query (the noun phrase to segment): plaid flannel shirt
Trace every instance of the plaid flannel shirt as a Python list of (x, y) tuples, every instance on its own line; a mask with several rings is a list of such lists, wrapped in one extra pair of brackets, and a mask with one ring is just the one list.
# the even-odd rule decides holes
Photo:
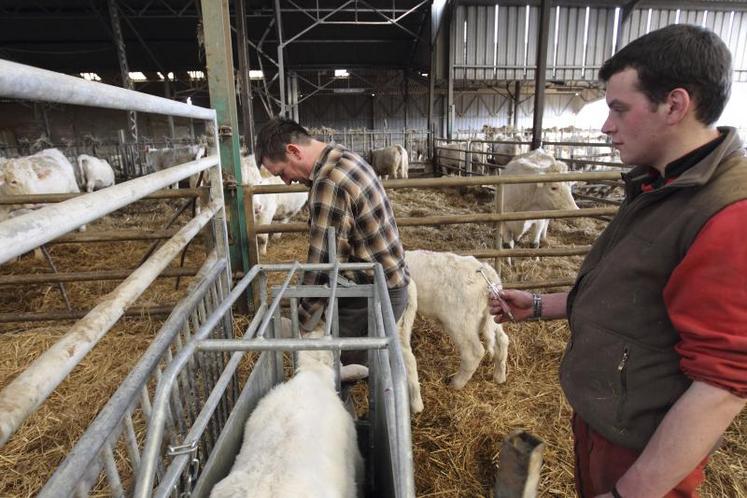
[[(340, 145), (327, 145), (312, 171), (312, 185), (309, 197), (309, 240), (308, 263), (328, 263), (329, 255), (326, 232), (329, 227), (335, 227), (337, 261), (342, 262), (377, 262), (382, 265), (388, 288), (407, 287), (410, 278), (391, 205), (379, 179), (370, 165), (358, 155)], [(303, 328), (308, 330), (314, 327), (326, 305), (326, 298), (307, 298), (300, 301), (299, 316)], [(307, 272), (302, 283), (306, 285), (323, 285), (329, 283), (328, 272)], [(368, 284), (373, 282), (372, 272), (356, 271), (342, 274), (357, 284)]]

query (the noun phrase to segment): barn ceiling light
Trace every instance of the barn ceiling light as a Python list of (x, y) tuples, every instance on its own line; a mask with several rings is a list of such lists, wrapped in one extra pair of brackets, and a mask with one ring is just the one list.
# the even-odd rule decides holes
[(259, 70), (251, 70), (250, 69), (249, 74), (250, 79), (257, 80), (263, 79), (264, 78), (263, 71)]
[(205, 75), (203, 71), (187, 71), (188, 74), (191, 79), (196, 80), (200, 80), (205, 79)]
[(80, 73), (81, 77), (82, 77), (87, 80), (92, 81), (101, 81), (101, 77), (96, 73), (90, 72), (83, 72), (85, 73)]
[(168, 72), (165, 78), (164, 74), (161, 72), (157, 72), (157, 74), (161, 80), (165, 80), (167, 76), (168, 80), (173, 81), (174, 79), (174, 73), (172, 72)]
[(129, 72), (129, 78), (134, 81), (146, 81), (147, 77), (141, 72)]
[(337, 78), (348, 78), (350, 75), (346, 69), (335, 69), (334, 72), (334, 76)]

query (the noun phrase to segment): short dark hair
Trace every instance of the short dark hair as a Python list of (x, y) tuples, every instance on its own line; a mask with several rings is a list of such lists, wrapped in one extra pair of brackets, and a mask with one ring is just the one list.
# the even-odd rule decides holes
[(307, 130), (296, 122), (290, 119), (282, 117), (275, 117), (263, 125), (257, 135), (255, 151), (256, 159), (259, 165), (266, 158), (272, 161), (281, 161), (286, 159), (286, 145), (291, 143), (306, 144), (312, 139)]
[(605, 62), (599, 72), (599, 78), (606, 83), (615, 74), (629, 68), (637, 69), (640, 90), (655, 104), (664, 102), (669, 92), (676, 88), (684, 88), (695, 101), (695, 115), (698, 120), (706, 125), (711, 125), (719, 118), (729, 98), (732, 78), (731, 55), (725, 43), (713, 32), (701, 27), (684, 24), (675, 24), (651, 32), (631, 42)]

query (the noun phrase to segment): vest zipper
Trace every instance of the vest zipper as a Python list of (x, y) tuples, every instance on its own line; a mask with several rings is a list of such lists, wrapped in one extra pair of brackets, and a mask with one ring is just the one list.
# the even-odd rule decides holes
[(624, 349), (623, 355), (617, 367), (619, 381), (621, 389), (620, 396), (618, 403), (616, 416), (618, 429), (622, 430), (624, 429), (623, 418), (623, 411), (627, 397), (627, 388), (626, 367), (630, 354), (629, 349), (626, 345)]

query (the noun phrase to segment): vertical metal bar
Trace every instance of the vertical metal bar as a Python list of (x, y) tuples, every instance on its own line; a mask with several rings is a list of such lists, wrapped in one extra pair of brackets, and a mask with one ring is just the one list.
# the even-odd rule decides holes
[[(108, 5), (116, 49), (122, 77), (122, 87), (129, 89), (133, 89), (133, 83), (129, 76), (129, 69), (126, 54), (126, 49), (121, 28), (116, 0), (108, 0)], [(128, 128), (131, 140), (136, 143), (138, 139), (137, 118), (136, 112), (132, 111), (128, 111)]]
[[(235, 90), (228, 0), (201, 0), (210, 98), (211, 106), (215, 109), (218, 129), (213, 132), (219, 147), (221, 168), (232, 173), (239, 185), (242, 181), (239, 154), (238, 125)], [(247, 255), (246, 224), (243, 209), (243, 192), (240, 188), (230, 191), (226, 203), (231, 226), (232, 243), (230, 247), (232, 270), (248, 272), (249, 266)], [(211, 177), (211, 196), (215, 200), (222, 195), (222, 178), (216, 173), (217, 179)], [(219, 251), (218, 257), (225, 256)]]
[[(168, 73), (162, 73), (164, 78), (164, 97), (172, 100), (173, 96), (170, 81), (169, 83)], [(167, 117), (169, 129), (169, 134), (173, 144), (176, 138), (174, 118), (172, 115), (168, 115)]]
[[(403, 110), (404, 116), (404, 129), (406, 130), (408, 127), (408, 114), (409, 92), (409, 79), (407, 75), (407, 71), (403, 69), (402, 75), (403, 73), (404, 87), (404, 103), (403, 107), (404, 111)], [(406, 141), (404, 145), (406, 149), (407, 148)]]
[[(495, 187), (494, 208), (494, 212), (501, 214), (503, 213), (503, 202), (504, 192), (503, 183), (493, 186)], [(502, 235), (501, 231), (502, 223), (498, 222), (495, 226), (495, 248), (499, 250), (502, 246)], [(500, 258), (496, 257), (494, 260), (494, 267), (499, 277), (501, 276), (500, 265)], [(494, 172), (500, 176), (501, 169), (497, 168)]]
[(111, 445), (107, 443), (103, 449), (103, 454), (107, 476), (109, 481), (109, 487), (112, 496), (117, 498), (124, 497), (124, 491), (116, 464), (114, 458)]
[(537, 50), (535, 81), (535, 97), (533, 119), (533, 134), (531, 146), (531, 151), (541, 147), (542, 141), (542, 124), (544, 108), (546, 71), (547, 65), (547, 55), (549, 34), (550, 16), (551, 0), (541, 0), (540, 17), (540, 28), (538, 36), (539, 40)]
[(239, 73), (241, 84), (241, 92), (240, 96), (245, 144), (249, 154), (253, 154), (254, 150), (253, 138), (255, 134), (254, 127), (253, 103), (251, 85), (251, 80), (249, 75), (250, 67), (250, 61), (247, 44), (248, 36), (246, 18), (245, 0), (234, 0), (236, 13), (237, 43), (239, 69)]
[(459, 41), (456, 36), (457, 31), (455, 9), (457, 8), (454, 2), (450, 5), (449, 18), (449, 22), (450, 28), (447, 35), (447, 63), (446, 67), (447, 77), (446, 116), (446, 130), (447, 138), (452, 139), (454, 131), (454, 68), (456, 53), (456, 48), (460, 46)]
[(520, 110), (521, 88), (521, 80), (515, 81), (514, 93), (513, 110), (512, 123), (514, 130), (518, 130), (518, 118)]
[(278, 56), (278, 82), (280, 90), (280, 107), (279, 116), (287, 116), (285, 88), (286, 83), (285, 78), (284, 55), (284, 49), (285, 45), (283, 40), (283, 36), (281, 15), (280, 0), (274, 0), (278, 39), (278, 46), (277, 50)]

